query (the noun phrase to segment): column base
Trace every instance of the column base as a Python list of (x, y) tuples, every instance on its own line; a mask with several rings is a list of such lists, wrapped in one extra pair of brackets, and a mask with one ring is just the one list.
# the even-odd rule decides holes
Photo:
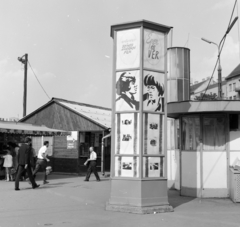
[(144, 214), (162, 213), (169, 212), (173, 212), (174, 210), (172, 206), (168, 205), (155, 206), (139, 207), (135, 206), (119, 205), (115, 205), (107, 203), (106, 205), (106, 209), (107, 211), (111, 211), (127, 213)]

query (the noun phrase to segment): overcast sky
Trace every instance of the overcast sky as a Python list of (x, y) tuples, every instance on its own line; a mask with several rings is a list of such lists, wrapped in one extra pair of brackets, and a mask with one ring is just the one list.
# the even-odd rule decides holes
[[(217, 57), (217, 47), (206, 43), (201, 40), (201, 36), (219, 44), (227, 28), (235, 0), (108, 0), (43, 0), (39, 1), (25, 0), (0, 1), (0, 109), (0, 118), (17, 117), (21, 118), (23, 113), (23, 88), (24, 66), (16, 59), (28, 52), (29, 61), (34, 71), (50, 98), (54, 97), (111, 108), (112, 54), (112, 39), (110, 35), (110, 25), (144, 19), (173, 27), (173, 46), (188, 47), (191, 51), (191, 79), (200, 81), (204, 78), (211, 76)], [(240, 63), (239, 44), (239, 23), (237, 22), (227, 37), (221, 57), (224, 78)], [(28, 82), (27, 115), (49, 101), (49, 99), (40, 86), (30, 68), (28, 68)], [(233, 18), (238, 15), (237, 5)]]

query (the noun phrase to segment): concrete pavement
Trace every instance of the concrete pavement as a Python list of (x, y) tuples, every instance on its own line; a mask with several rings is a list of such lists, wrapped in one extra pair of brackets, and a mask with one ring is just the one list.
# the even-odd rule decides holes
[(50, 183), (44, 186), (40, 180), (41, 174), (37, 177), (37, 183), (41, 184), (40, 188), (33, 190), (27, 182), (20, 182), (20, 191), (14, 191), (14, 182), (10, 182), (0, 181), (0, 227), (33, 227), (37, 226), (78, 227), (92, 226), (97, 227), (118, 227), (122, 226), (126, 227), (131, 226), (143, 227), (148, 226), (154, 227), (157, 226), (178, 227), (185, 226), (189, 227), (193, 226), (200, 227), (212, 226), (223, 227), (233, 226), (240, 227), (240, 203), (234, 203), (228, 199), (202, 199), (178, 196), (178, 191), (169, 190), (169, 202), (174, 208), (174, 212), (168, 213), (152, 214), (142, 215), (105, 211), (105, 202), (109, 199), (110, 189), (110, 182), (109, 178), (102, 178), (101, 182), (96, 182), (94, 176), (91, 177), (89, 182), (84, 182), (84, 177), (54, 174), (54, 172), (49, 178)]

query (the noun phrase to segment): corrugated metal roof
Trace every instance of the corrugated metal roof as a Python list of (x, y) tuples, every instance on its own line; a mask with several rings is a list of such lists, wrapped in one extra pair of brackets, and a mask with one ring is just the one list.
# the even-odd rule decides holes
[(66, 102), (58, 100), (57, 100), (60, 104), (65, 106), (76, 112), (97, 123), (107, 128), (111, 128), (111, 110), (109, 109), (98, 108), (93, 106), (89, 106), (78, 104)]
[(7, 133), (22, 134), (41, 135), (55, 135), (64, 133), (65, 134), (69, 134), (65, 131), (56, 129), (52, 129), (47, 127), (43, 125), (42, 126), (38, 125), (30, 124), (26, 123), (14, 122), (6, 122), (2, 121), (1, 123), (0, 121), (0, 132)]

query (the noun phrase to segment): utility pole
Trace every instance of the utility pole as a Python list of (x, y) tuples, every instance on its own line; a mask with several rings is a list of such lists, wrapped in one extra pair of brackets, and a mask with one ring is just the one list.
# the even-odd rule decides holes
[(18, 57), (18, 60), (24, 64), (24, 83), (23, 98), (23, 117), (27, 116), (26, 115), (27, 99), (27, 72), (28, 58), (28, 54), (23, 55), (22, 57)]

